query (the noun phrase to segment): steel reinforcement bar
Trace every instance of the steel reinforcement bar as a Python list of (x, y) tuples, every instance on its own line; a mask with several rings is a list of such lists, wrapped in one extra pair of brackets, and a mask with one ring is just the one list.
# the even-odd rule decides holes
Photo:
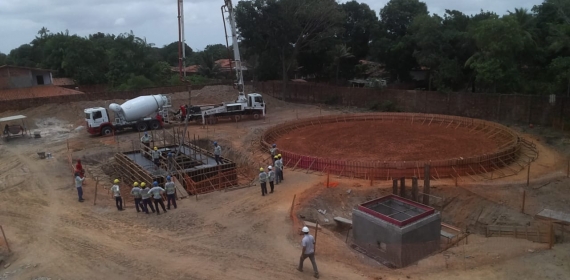
[(286, 166), (330, 173), (347, 177), (380, 180), (390, 180), (391, 178), (412, 177), (424, 178), (424, 165), (429, 164), (431, 168), (430, 176), (434, 179), (449, 177), (471, 176), (478, 174), (493, 172), (503, 168), (514, 162), (519, 157), (521, 150), (521, 139), (515, 132), (500, 124), (482, 120), (462, 117), (432, 114), (406, 113), (369, 113), (367, 114), (348, 114), (316, 117), (286, 122), (268, 129), (261, 138), (262, 149), (268, 150), (271, 144), (284, 134), (303, 127), (338, 122), (378, 121), (419, 123), (430, 126), (444, 126), (450, 129), (456, 129), (462, 127), (474, 134), (481, 134), (493, 139), (498, 143), (499, 149), (491, 154), (485, 154), (473, 157), (448, 159), (444, 160), (410, 161), (367, 161), (332, 159), (299, 154), (288, 150), (280, 150)]

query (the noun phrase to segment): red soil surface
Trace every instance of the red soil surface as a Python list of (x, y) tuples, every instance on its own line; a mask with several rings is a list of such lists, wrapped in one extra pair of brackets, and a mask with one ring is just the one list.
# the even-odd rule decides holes
[(468, 129), (433, 125), (398, 122), (376, 121), (351, 122), (331, 123), (304, 127), (288, 132), (276, 141), (278, 148), (299, 154), (335, 159), (361, 160), (403, 161), (437, 160), (457, 158), (461, 157), (466, 158), (490, 153), (498, 150), (498, 144), (484, 135), (471, 133)]

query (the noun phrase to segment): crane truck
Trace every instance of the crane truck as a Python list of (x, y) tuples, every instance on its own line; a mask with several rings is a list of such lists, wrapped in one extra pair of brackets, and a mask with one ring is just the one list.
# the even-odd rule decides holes
[[(201, 121), (203, 125), (207, 123), (212, 124), (217, 123), (219, 117), (230, 117), (237, 121), (246, 116), (250, 116), (254, 119), (258, 119), (266, 114), (266, 105), (261, 94), (257, 93), (250, 93), (246, 95), (244, 91), (243, 69), (239, 50), (233, 5), (231, 0), (224, 0), (224, 4), (222, 7), (222, 13), (228, 12), (228, 20), (230, 24), (236, 76), (236, 82), (233, 84), (238, 91), (238, 99), (232, 102), (225, 102), (212, 106), (191, 106), (187, 113), (188, 120)], [(183, 26), (183, 11), (182, 0), (179, 0), (179, 13), (180, 25)], [(179, 38), (183, 38), (182, 34)]]
[(160, 94), (154, 95), (140, 96), (125, 102), (121, 105), (115, 103), (109, 104), (109, 109), (115, 113), (114, 122), (110, 117), (106, 108), (98, 107), (84, 109), (85, 116), (85, 120), (87, 124), (87, 131), (93, 135), (110, 135), (117, 131), (131, 129), (141, 131), (145, 131), (149, 129), (160, 129), (163, 125), (163, 120), (168, 121), (168, 110), (171, 106), (170, 98)]

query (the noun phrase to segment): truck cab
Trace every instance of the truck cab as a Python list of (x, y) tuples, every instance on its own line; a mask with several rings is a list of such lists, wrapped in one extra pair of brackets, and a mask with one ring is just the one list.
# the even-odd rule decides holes
[(265, 111), (265, 104), (263, 100), (262, 95), (257, 93), (252, 93), (247, 95), (248, 96), (247, 101), (247, 107), (250, 109), (260, 109)]
[[(95, 135), (101, 134), (101, 127), (105, 124), (109, 124), (109, 116), (106, 109), (102, 107), (97, 107), (93, 108), (89, 108), (84, 110), (85, 115), (85, 119), (87, 126), (87, 130), (90, 134)], [(107, 133), (103, 133), (106, 135), (112, 133), (112, 130)]]

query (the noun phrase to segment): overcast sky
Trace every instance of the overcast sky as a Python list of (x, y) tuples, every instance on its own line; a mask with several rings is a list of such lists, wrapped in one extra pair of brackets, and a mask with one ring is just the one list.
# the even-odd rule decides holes
[[(117, 34), (132, 30), (136, 36), (145, 37), (148, 42), (161, 46), (178, 40), (177, 21), (177, 0), (40, 0), (0, 0), (0, 52), (7, 53), (12, 49), (29, 42), (36, 36), (38, 30), (44, 26), (54, 33), (68, 29), (70, 33), (82, 36), (97, 32)], [(220, 8), (224, 1), (220, 0), (185, 0), (184, 5), (186, 43), (196, 50), (202, 50), (207, 44), (225, 43), (222, 18)], [(468, 1), (454, 0), (425, 0), (428, 6), (429, 11), (441, 15), (445, 9), (452, 9), (459, 10), (467, 14), (476, 14), (481, 9), (493, 11), (499, 14), (503, 14), (517, 7), (532, 8), (533, 5), (540, 4), (543, 0), (472, 0)], [(358, 2), (367, 3), (377, 14), (388, 0), (362, 0)]]

